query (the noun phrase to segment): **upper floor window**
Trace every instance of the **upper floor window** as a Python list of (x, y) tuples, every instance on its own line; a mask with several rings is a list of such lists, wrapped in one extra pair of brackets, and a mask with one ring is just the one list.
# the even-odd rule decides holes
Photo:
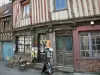
[(28, 17), (30, 14), (30, 4), (26, 4), (28, 5), (24, 5), (23, 16), (24, 17)]
[(67, 5), (67, 1), (65, 0), (55, 0), (55, 9), (57, 10), (61, 10), (66, 9)]
[(29, 17), (30, 13), (30, 0), (25, 0), (21, 2), (22, 7), (21, 5), (22, 17), (24, 18), (25, 17)]

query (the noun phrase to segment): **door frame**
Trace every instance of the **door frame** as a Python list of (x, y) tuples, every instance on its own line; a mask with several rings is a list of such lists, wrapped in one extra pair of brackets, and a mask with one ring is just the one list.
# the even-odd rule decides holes
[[(57, 37), (72, 37), (72, 52), (71, 53), (72, 53), (73, 62), (72, 63), (73, 63), (73, 65), (65, 65), (64, 61), (63, 61), (63, 64), (61, 65), (58, 64), (58, 62), (57, 63), (58, 66), (74, 66), (74, 50), (73, 50), (73, 36), (72, 35), (63, 35), (62, 33), (61, 35), (56, 35), (56, 39)], [(67, 52), (65, 48), (64, 52), (61, 53), (66, 53), (64, 54), (63, 60), (66, 58)], [(57, 50), (57, 43), (56, 43), (56, 50)], [(58, 53), (56, 54), (56, 56), (59, 56), (57, 55)], [(58, 61), (58, 58), (57, 58), (57, 61)], [(58, 41), (56, 40), (56, 42)], [(57, 51), (56, 52), (57, 52)]]
[[(13, 42), (11, 41), (3, 41), (1, 45), (2, 49), (2, 59), (5, 60), (4, 52), (4, 48), (2, 47), (4, 47), (4, 43), (11, 43), (12, 45), (12, 52), (11, 50), (12, 54), (8, 54), (8, 52), (7, 55), (10, 56), (14, 56), (13, 47)], [(9, 51), (9, 48), (8, 51), (7, 52)]]
[(37, 58), (39, 63), (40, 61), (41, 63), (40, 58), (40, 35), (46, 35), (46, 39), (47, 38), (47, 34), (45, 33), (38, 33), (38, 47), (37, 45), (38, 49), (38, 58)]

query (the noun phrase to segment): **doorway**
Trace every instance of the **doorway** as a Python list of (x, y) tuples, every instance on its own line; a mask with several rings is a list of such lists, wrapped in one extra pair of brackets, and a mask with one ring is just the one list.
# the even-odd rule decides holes
[(39, 34), (39, 39), (38, 50), (39, 48), (38, 57), (38, 61), (41, 62), (45, 62), (46, 60), (45, 47), (46, 49), (46, 41), (47, 37), (46, 39), (46, 34)]
[(73, 50), (72, 45), (73, 47), (72, 40), (72, 36), (57, 36), (56, 38), (56, 42), (57, 56), (57, 62), (58, 66), (72, 66), (73, 64)]

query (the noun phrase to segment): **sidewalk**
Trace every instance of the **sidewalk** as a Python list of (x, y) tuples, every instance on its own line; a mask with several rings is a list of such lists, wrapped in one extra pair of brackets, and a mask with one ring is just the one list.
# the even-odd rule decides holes
[[(41, 75), (41, 74), (41, 70), (31, 69), (25, 70), (27, 71), (20, 72), (17, 67), (11, 68), (6, 68), (4, 62), (2, 61), (0, 61), (0, 75)], [(52, 74), (53, 75), (100, 75), (100, 74), (87, 74), (83, 73), (85, 74), (81, 73), (66, 73), (57, 71)], [(42, 74), (43, 75), (48, 75), (46, 74)]]

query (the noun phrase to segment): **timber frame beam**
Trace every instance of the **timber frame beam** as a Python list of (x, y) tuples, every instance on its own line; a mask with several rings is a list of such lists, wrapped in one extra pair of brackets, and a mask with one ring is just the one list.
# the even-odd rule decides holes
[(51, 26), (59, 24), (61, 25), (62, 24), (72, 24), (72, 26), (76, 26), (76, 23), (82, 22), (93, 21), (100, 20), (100, 15), (98, 15), (96, 16), (85, 17), (77, 18), (69, 19), (65, 20), (67, 19), (63, 20), (51, 21), (43, 23), (39, 23), (32, 25), (27, 25), (29, 26), (20, 27), (12, 30), (15, 31), (16, 31), (28, 29), (32, 30), (34, 28), (48, 26), (53, 25)]

